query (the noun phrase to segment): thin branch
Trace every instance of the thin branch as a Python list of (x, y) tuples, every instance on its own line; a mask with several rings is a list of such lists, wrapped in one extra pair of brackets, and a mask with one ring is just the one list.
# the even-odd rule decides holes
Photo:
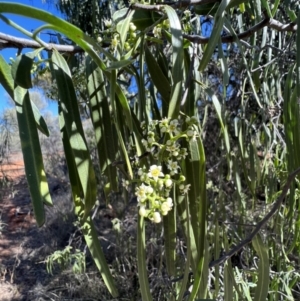
[(210, 262), (209, 266), (210, 268), (215, 266), (224, 262), (230, 258), (236, 253), (241, 250), (244, 246), (251, 242), (255, 236), (269, 220), (277, 211), (280, 207), (288, 192), (293, 181), (297, 175), (300, 171), (300, 167), (293, 172), (289, 175), (280, 195), (278, 199), (273, 206), (273, 207), (267, 215), (257, 224), (255, 228), (248, 237), (247, 237), (234, 247), (228, 252), (217, 260)]
[(161, 11), (166, 4), (173, 7), (174, 8), (185, 8), (192, 5), (201, 5), (213, 3), (220, 3), (220, 0), (180, 0), (182, 1), (172, 2), (165, 2), (162, 4), (154, 4), (156, 5), (145, 4), (135, 3), (130, 6), (131, 9), (137, 10), (141, 9), (142, 10)]
[[(34, 48), (34, 49), (43, 47), (38, 42), (28, 39), (20, 38), (2, 33), (0, 31), (0, 50), (4, 49), (5, 48), (15, 48), (19, 49), (26, 48)], [(56, 44), (50, 43), (45, 43), (46, 49), (49, 50), (55, 49), (60, 52), (68, 52), (72, 53), (83, 52), (83, 51), (79, 46), (65, 45)]]
[[(267, 17), (254, 26), (250, 28), (246, 31), (237, 35), (238, 39), (241, 40), (245, 39), (251, 36), (256, 32), (262, 29), (267, 26), (268, 27), (276, 30), (281, 32), (285, 31), (288, 32), (295, 32), (297, 29), (297, 25), (293, 23), (285, 24), (282, 23), (276, 20)], [(192, 42), (198, 44), (204, 44), (208, 43), (209, 39), (209, 38), (204, 37), (196, 35), (183, 35), (183, 37)], [(226, 35), (228, 36), (222, 36), (221, 38), (221, 42), (224, 43), (231, 43), (235, 42), (236, 38), (235, 37), (231, 35)]]

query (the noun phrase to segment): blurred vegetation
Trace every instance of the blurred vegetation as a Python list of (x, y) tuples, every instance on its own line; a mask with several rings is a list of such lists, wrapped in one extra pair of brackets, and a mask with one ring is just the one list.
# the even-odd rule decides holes
[[(18, 127), (24, 130), (20, 137), (30, 191), (37, 223), (41, 226), (45, 220), (45, 205), (52, 205), (45, 172), (52, 162), (61, 162), (60, 178), (67, 171), (77, 221), (76, 228), (84, 239), (87, 247), (70, 244), (48, 258), (48, 270), (58, 261), (62, 268), (80, 258), (79, 270), (83, 270), (81, 251), (93, 259), (110, 294), (116, 298), (128, 290), (126, 298), (138, 300), (299, 300), (299, 200), (300, 134), (299, 98), (300, 94), (299, 8), (297, 1), (225, 1), (208, 3), (180, 1), (153, 3), (117, 1), (58, 1), (57, 6), (71, 24), (45, 13), (23, 5), (0, 3), (0, 18), (8, 24), (5, 13), (15, 12), (38, 19), (50, 24), (47, 28), (57, 31), (57, 45), (80, 45), (82, 52), (49, 50), (47, 60), (41, 49), (24, 53), (9, 65), (2, 58), (0, 81), (14, 101)], [(38, 113), (42, 109), (28, 92), (33, 83), (44, 90), (46, 96), (57, 100), (58, 118)], [(115, 258), (111, 259), (105, 245), (99, 242), (98, 214), (105, 215), (104, 202), (110, 210), (111, 244)], [(35, 38), (42, 28), (27, 36), (43, 43)], [(2, 144), (5, 151), (5, 131)], [(106, 292), (105, 299), (110, 300)]]

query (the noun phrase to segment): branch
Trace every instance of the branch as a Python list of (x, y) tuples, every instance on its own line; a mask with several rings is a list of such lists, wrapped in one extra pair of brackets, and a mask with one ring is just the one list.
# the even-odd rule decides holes
[[(284, 24), (276, 20), (267, 17), (254, 26), (250, 28), (246, 31), (237, 35), (237, 37), (240, 41), (241, 40), (245, 39), (251, 36), (256, 32), (267, 26), (268, 27), (276, 30), (282, 32), (296, 32), (298, 26), (294, 23)], [(198, 44), (204, 44), (208, 43), (209, 39), (201, 36), (195, 35), (183, 35), (183, 37), (192, 42)], [(221, 38), (221, 42), (224, 43), (231, 43), (235, 42), (236, 38), (236, 37), (231, 35), (226, 35), (228, 36), (222, 36)]]
[[(5, 48), (15, 48), (19, 49), (26, 48), (32, 48), (34, 49), (43, 47), (42, 45), (32, 40), (21, 38), (16, 37), (2, 33), (0, 31), (0, 50), (4, 49)], [(83, 52), (83, 51), (79, 46), (65, 45), (56, 44), (50, 43), (45, 43), (47, 47), (45, 48), (48, 50), (56, 49), (57, 51), (62, 52), (67, 52), (74, 53)]]
[(234, 247), (227, 253), (218, 259), (214, 261), (210, 262), (209, 267), (211, 268), (217, 265), (222, 263), (230, 258), (236, 253), (241, 250), (244, 246), (251, 242), (255, 236), (268, 221), (276, 212), (280, 207), (289, 190), (292, 183), (295, 178), (300, 171), (300, 167), (293, 172), (288, 176), (286, 183), (283, 188), (281, 194), (278, 199), (275, 203), (273, 207), (267, 215), (257, 224), (255, 228), (247, 238), (246, 238), (237, 245)]
[(141, 9), (142, 10), (161, 11), (162, 11), (163, 7), (166, 5), (172, 6), (174, 8), (185, 8), (192, 5), (201, 5), (215, 3), (220, 3), (220, 0), (180, 0), (182, 1), (170, 2), (165, 2), (162, 4), (153, 4), (155, 5), (145, 4), (135, 3), (130, 6), (131, 9), (137, 10)]
[[(293, 23), (284, 24), (276, 20), (267, 17), (260, 22), (246, 31), (237, 35), (238, 39), (242, 40), (249, 37), (266, 26), (281, 32), (295, 32), (297, 29), (297, 25)], [(0, 50), (6, 48), (15, 48), (19, 49), (26, 48), (34, 48), (34, 49), (42, 47), (39, 43), (28, 39), (14, 37), (0, 32)], [(45, 43), (47, 51), (54, 48), (60, 52), (77, 53), (83, 51), (79, 46), (65, 45), (56, 44), (50, 43)], [(184, 34), (183, 37), (193, 43), (198, 44), (204, 44), (208, 43), (209, 39), (205, 37), (197, 35), (188, 35)], [(235, 36), (228, 35), (221, 37), (221, 43), (231, 43), (235, 42), (236, 38)], [(155, 10), (158, 7), (162, 7), (159, 5), (152, 5), (134, 4), (134, 7), (141, 9), (145, 7), (149, 7)], [(192, 0), (188, 1), (180, 1), (182, 6), (185, 2), (193, 2), (197, 3), (201, 2), (210, 3), (215, 0)]]

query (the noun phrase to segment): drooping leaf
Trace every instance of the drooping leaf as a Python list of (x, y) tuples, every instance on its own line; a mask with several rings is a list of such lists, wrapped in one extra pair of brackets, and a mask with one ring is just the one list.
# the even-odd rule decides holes
[(0, 55), (0, 82), (6, 91), (13, 100), (14, 96), (13, 90), (14, 88), (14, 83), (13, 78), (11, 74), (11, 67), (7, 64), (2, 55)]
[(255, 290), (255, 295), (253, 300), (256, 301), (262, 301), (266, 300), (268, 295), (269, 289), (270, 275), (269, 277), (270, 272), (269, 261), (268, 249), (264, 244), (259, 234), (257, 234), (254, 238), (252, 243), (254, 248), (256, 251), (259, 257), (258, 270), (258, 277), (257, 286)]
[(221, 36), (221, 32), (223, 28), (225, 11), (230, 1), (228, 0), (223, 0), (220, 4), (216, 13), (215, 18), (214, 24), (209, 41), (207, 45), (200, 63), (199, 70), (199, 71), (203, 71), (206, 67), (210, 59)]
[(45, 223), (45, 215), (44, 204), (52, 205), (52, 202), (46, 177), (46, 175), (43, 164), (43, 160), (38, 135), (37, 129), (31, 104), (28, 91), (20, 87), (16, 87), (14, 91), (14, 97), (17, 101), (16, 102), (17, 118), (20, 131), (19, 131), (23, 156), (24, 158), (25, 171), (28, 183), (35, 216), (38, 225), (41, 226)]
[(172, 58), (172, 77), (173, 81), (172, 84), (171, 97), (168, 110), (168, 118), (175, 118), (178, 116), (181, 102), (182, 94), (182, 90), (184, 70), (184, 63), (183, 42), (183, 38), (182, 34), (181, 23), (177, 14), (175, 10), (166, 4), (165, 8), (170, 24), (170, 29), (172, 36), (172, 45), (173, 49)]
[(108, 181), (110, 184), (110, 189), (117, 192), (117, 178), (116, 167), (111, 165), (116, 158), (116, 148), (117, 142), (113, 130), (112, 118), (107, 118), (110, 114), (108, 99), (108, 96), (106, 92), (105, 80), (101, 69), (92, 61), (90, 57), (86, 57), (86, 65), (87, 85), (90, 98), (89, 105), (91, 117), (95, 133), (96, 140), (101, 172), (105, 172), (108, 177)]
[(149, 73), (154, 84), (158, 91), (161, 95), (164, 100), (165, 101), (169, 102), (171, 91), (170, 83), (168, 79), (164, 74), (160, 66), (155, 58), (147, 46), (145, 46), (145, 57), (148, 68)]
[(25, 89), (27, 89), (32, 88), (32, 84), (31, 77), (32, 77), (31, 72), (34, 60), (38, 53), (44, 49), (41, 48), (29, 53), (19, 55), (13, 63), (11, 69), (12, 75), (14, 80), (16, 84)]
[(82, 189), (83, 195), (81, 196), (85, 206), (85, 216), (87, 217), (95, 203), (96, 199), (96, 194), (97, 188), (96, 179), (89, 152), (85, 138), (80, 116), (77, 100), (69, 68), (64, 58), (54, 49), (52, 56), (53, 68), (58, 87), (59, 96), (63, 113), (66, 130), (71, 146)]

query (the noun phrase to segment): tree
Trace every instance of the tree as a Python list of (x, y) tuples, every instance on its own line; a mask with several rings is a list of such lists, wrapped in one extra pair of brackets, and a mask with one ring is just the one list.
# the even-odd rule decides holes
[[(253, 300), (280, 299), (282, 291), (292, 299), (294, 294), (299, 294), (298, 273), (290, 270), (298, 260), (297, 252), (299, 243), (298, 185), (299, 161), (299, 74), (300, 58), (298, 54), (300, 18), (297, 14), (297, 1), (266, 2), (197, 0), (156, 3), (135, 3), (114, 13), (112, 23), (107, 22), (105, 31), (95, 34), (92, 29), (85, 30), (90, 36), (65, 21), (35, 9), (11, 3), (0, 3), (1, 19), (7, 21), (2, 14), (14, 12), (50, 23), (29, 35), (34, 41), (17, 40), (0, 34), (2, 46), (29, 47), (38, 49), (19, 56), (11, 67), (1, 59), (0, 81), (15, 101), (19, 126), (25, 129), (20, 135), (28, 180), (38, 225), (44, 222), (44, 204), (51, 205), (43, 165), (37, 129), (48, 135), (47, 125), (34, 109), (27, 92), (31, 85), (31, 67), (42, 62), (35, 59), (42, 45), (51, 55), (49, 66), (57, 85), (59, 100), (58, 104), (60, 129), (69, 172), (75, 209), (87, 244), (109, 290), (115, 298), (118, 294), (98, 241), (91, 216), (96, 196), (96, 180), (76, 99), (77, 94), (65, 55), (85, 52), (87, 56), (84, 62), (87, 99), (87, 107), (93, 124), (101, 172), (107, 176), (106, 191), (118, 189), (117, 169), (123, 171), (123, 183), (138, 200), (138, 248), (137, 253), (140, 289), (143, 300), (152, 300), (145, 261), (145, 224), (151, 221), (163, 225), (165, 241), (165, 263), (168, 276), (172, 278), (172, 291), (168, 300), (183, 300), (187, 294), (190, 301), (208, 298), (235, 300), (242, 296)], [(78, 46), (50, 45), (36, 38), (39, 31), (47, 28), (55, 30), (74, 42)], [(176, 250), (176, 233), (178, 226), (183, 230), (186, 244), (185, 262), (180, 264)], [(136, 81), (137, 93), (133, 96), (128, 93), (128, 83), (133, 77)], [(206, 24), (211, 24), (212, 30), (208, 38), (202, 35)], [(245, 265), (254, 268), (251, 278), (244, 269)], [(253, 263), (255, 255), (259, 257), (258, 267)], [(193, 276), (193, 284), (189, 283), (190, 271)], [(211, 269), (216, 280), (212, 284)], [(220, 287), (222, 274), (225, 286)], [(225, 263), (224, 270), (220, 273), (220, 266)], [(264, 199), (265, 206), (259, 204)]]

